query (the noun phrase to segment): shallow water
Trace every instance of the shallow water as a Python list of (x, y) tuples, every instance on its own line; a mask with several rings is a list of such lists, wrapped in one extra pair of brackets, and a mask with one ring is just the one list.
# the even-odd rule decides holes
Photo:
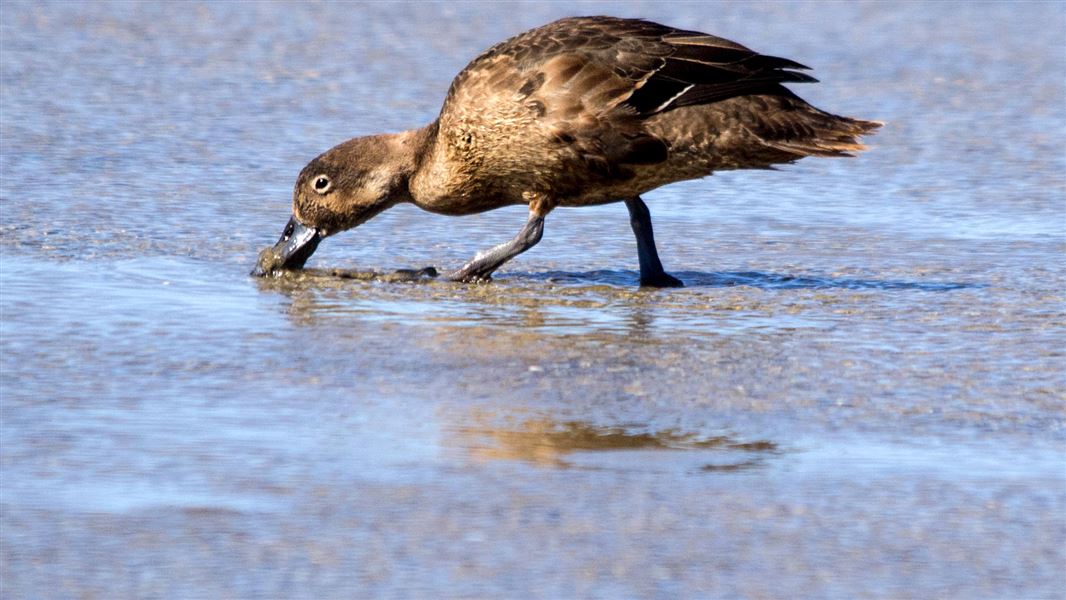
[[(1, 9), (0, 266), (2, 588), (9, 597), (839, 597), (1061, 598), (1066, 587), (1066, 363), (1066, 154), (1066, 60), (1063, 4), (450, 4), (446, 5), (11, 3)], [(597, 12), (644, 17), (718, 34), (811, 65), (823, 83), (795, 88), (822, 109), (889, 122), (868, 153), (854, 160), (807, 160), (776, 172), (734, 172), (649, 193), (662, 259), (686, 289), (638, 290), (635, 247), (622, 205), (553, 212), (540, 245), (504, 268), (489, 286), (352, 277), (353, 273), (427, 267), (454, 268), (478, 250), (513, 236), (525, 218), (519, 208), (454, 220), (399, 206), (359, 229), (323, 242), (304, 274), (271, 279), (248, 278), (259, 248), (274, 242), (288, 217), (292, 181), (307, 159), (349, 136), (418, 125), (433, 119), (452, 75), (482, 49), (506, 36), (566, 14)]]

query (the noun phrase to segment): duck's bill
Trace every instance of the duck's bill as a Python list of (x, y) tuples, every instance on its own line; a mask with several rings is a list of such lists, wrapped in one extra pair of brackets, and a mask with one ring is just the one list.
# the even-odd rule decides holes
[(281, 270), (294, 270), (301, 269), (309, 258), (314, 252), (322, 238), (321, 234), (314, 228), (305, 226), (292, 216), (277, 243), (272, 247), (264, 249), (259, 255), (257, 264), (251, 275), (262, 277), (271, 275)]

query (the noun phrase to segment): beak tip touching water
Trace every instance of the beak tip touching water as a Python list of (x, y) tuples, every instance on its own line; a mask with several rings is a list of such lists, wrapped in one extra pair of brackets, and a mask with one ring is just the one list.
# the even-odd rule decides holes
[(259, 253), (256, 267), (251, 271), (250, 275), (260, 277), (273, 275), (279, 271), (288, 269), (297, 270), (302, 268), (309, 257), (313, 254), (322, 238), (321, 234), (315, 228), (305, 226), (292, 216), (286, 226), (282, 235), (274, 246), (266, 248)]

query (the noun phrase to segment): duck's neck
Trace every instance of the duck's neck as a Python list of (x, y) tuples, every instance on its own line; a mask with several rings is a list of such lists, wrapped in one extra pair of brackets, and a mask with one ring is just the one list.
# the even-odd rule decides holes
[(414, 201), (415, 195), (414, 182), (426, 156), (430, 151), (437, 133), (437, 122), (435, 121), (427, 126), (394, 134), (387, 134), (380, 136), (389, 148), (389, 152), (395, 162), (392, 167), (401, 178), (402, 191), (400, 195), (402, 201)]

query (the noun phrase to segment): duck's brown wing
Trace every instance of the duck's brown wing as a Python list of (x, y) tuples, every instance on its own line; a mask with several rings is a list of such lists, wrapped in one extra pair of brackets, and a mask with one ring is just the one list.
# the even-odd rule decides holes
[[(607, 17), (574, 17), (560, 20), (513, 37), (491, 48), (470, 63), (453, 83), (448, 99), (456, 100), (462, 95), (463, 87), (483, 78), (479, 71), (504, 63), (511, 63), (525, 79), (519, 89), (527, 96), (535, 92), (554, 100), (580, 101), (586, 112), (602, 112), (623, 104), (644, 116), (683, 106), (709, 103), (748, 93), (789, 94), (780, 83), (817, 81), (812, 77), (796, 71), (808, 68), (792, 60), (759, 54), (737, 43), (704, 33), (681, 30), (648, 21)], [(558, 107), (547, 106), (549, 112)]]
[(622, 177), (627, 171), (619, 165), (656, 163), (667, 159), (667, 144), (643, 130), (642, 121), (649, 116), (684, 106), (711, 103), (746, 94), (792, 95), (781, 83), (816, 81), (811, 77), (794, 70), (807, 68), (789, 59), (760, 55), (743, 46), (718, 37), (644, 21), (606, 17), (581, 17), (564, 19), (518, 35), (491, 48), (471, 62), (454, 80), (441, 113), (441, 129), (470, 129), (475, 124), (483, 130), (512, 124), (546, 133), (548, 139), (560, 145), (594, 171)]

